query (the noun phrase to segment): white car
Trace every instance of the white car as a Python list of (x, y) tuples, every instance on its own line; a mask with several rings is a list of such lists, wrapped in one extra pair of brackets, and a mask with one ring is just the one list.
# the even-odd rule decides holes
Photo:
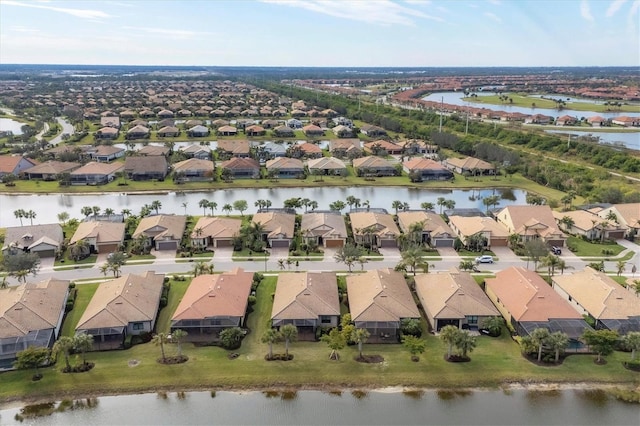
[(492, 256), (488, 255), (484, 255), (482, 256), (476, 257), (475, 262), (478, 263), (493, 263), (494, 261)]

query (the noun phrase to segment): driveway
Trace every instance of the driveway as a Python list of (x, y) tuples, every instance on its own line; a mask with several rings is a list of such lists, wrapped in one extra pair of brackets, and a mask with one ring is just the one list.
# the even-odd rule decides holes
[(383, 247), (379, 248), (379, 250), (380, 254), (384, 257), (385, 260), (397, 259), (401, 259), (401, 257), (400, 252), (398, 248), (382, 248)]
[(458, 253), (453, 247), (442, 247), (437, 249), (439, 256), (443, 258), (443, 259), (447, 259), (451, 260), (460, 259), (460, 257)]
[(214, 254), (213, 259), (214, 263), (217, 260), (226, 261), (230, 261), (232, 258), (233, 251), (233, 247), (219, 247), (214, 249)]
[(492, 246), (491, 249), (495, 254), (497, 258), (501, 261), (513, 261), (520, 260), (520, 259), (510, 248), (501, 246), (498, 247)]

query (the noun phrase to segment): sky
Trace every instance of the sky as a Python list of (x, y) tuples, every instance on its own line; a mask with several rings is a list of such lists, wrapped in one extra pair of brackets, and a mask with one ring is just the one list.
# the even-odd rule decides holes
[(0, 0), (0, 64), (177, 65), (226, 66), (430, 67), (497, 66), (640, 66), (640, 0), (354, 0), (242, 0), (176, 1), (164, 0), (110, 1)]

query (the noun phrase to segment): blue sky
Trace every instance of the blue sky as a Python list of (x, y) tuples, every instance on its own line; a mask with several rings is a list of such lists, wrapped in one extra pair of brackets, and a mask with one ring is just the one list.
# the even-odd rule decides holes
[(181, 1), (43, 1), (0, 0), (0, 63), (168, 65), (251, 66), (405, 66), (409, 67), (470, 66), (617, 66), (640, 65), (640, 0), (453, 0), (447, 1), (397, 0), (293, 0)]

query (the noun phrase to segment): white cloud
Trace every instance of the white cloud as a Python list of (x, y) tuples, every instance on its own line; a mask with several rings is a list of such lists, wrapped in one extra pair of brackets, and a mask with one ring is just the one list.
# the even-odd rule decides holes
[(614, 0), (609, 6), (606, 12), (606, 17), (612, 17), (624, 4), (628, 0)]
[(489, 12), (485, 12), (484, 15), (489, 18), (496, 22), (500, 23), (503, 21), (498, 16), (493, 13)]
[(489, 0), (487, 1), (493, 5), (497, 6), (501, 5), (501, 1), (499, 0)]
[(34, 28), (31, 28), (23, 26), (11, 26), (7, 28), (9, 31), (21, 33), (35, 33), (39, 32), (39, 30)]
[(113, 16), (99, 10), (89, 9), (61, 8), (61, 7), (49, 6), (45, 4), (41, 4), (21, 2), (10, 0), (4, 0), (1, 5), (10, 6), (14, 6), (34, 8), (48, 10), (68, 14), (79, 18), (95, 20), (98, 19), (110, 18)]
[(580, 6), (580, 13), (583, 19), (587, 20), (588, 21), (594, 21), (594, 18), (591, 12), (589, 4), (587, 0), (582, 0)]
[(167, 36), (171, 38), (186, 39), (190, 39), (195, 37), (199, 35), (211, 35), (211, 33), (207, 33), (199, 32), (188, 30), (165, 28), (143, 27), (138, 27), (126, 26), (122, 28), (131, 31), (141, 31), (148, 34), (155, 34), (160, 35)]
[(371, 1), (335, 0), (262, 0), (262, 2), (267, 3), (299, 8), (339, 18), (384, 25), (396, 25), (415, 26), (415, 18), (427, 19), (441, 22), (445, 19), (429, 15), (418, 10), (403, 6), (398, 3), (388, 0)]

